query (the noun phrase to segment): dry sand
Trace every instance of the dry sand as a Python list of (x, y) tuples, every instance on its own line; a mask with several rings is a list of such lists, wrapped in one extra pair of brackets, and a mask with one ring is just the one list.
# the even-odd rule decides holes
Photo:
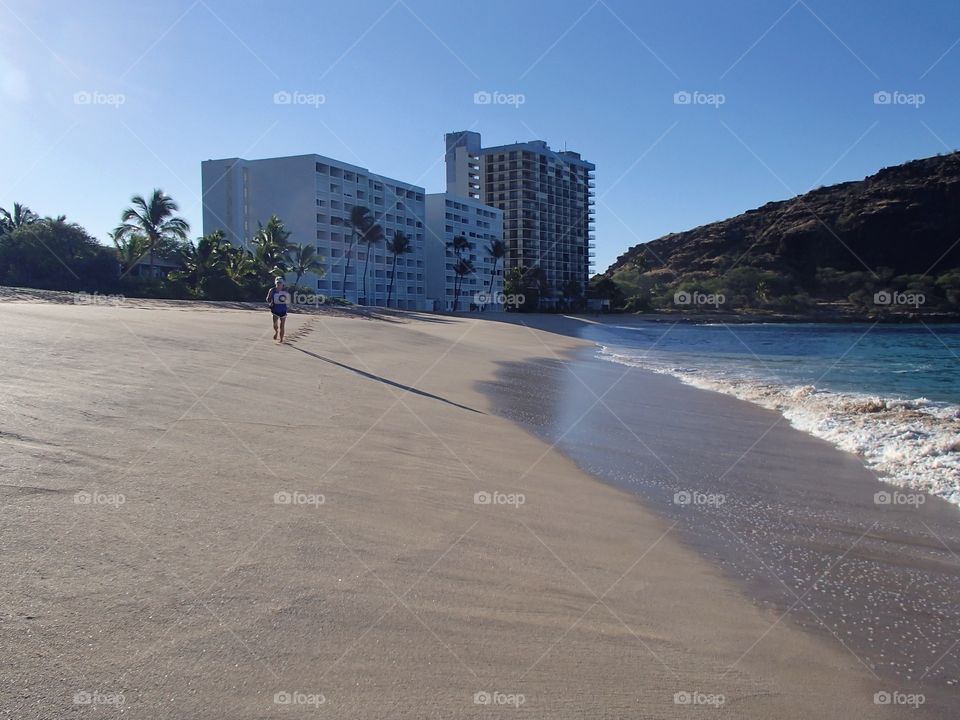
[[(117, 308), (13, 301), (1, 304), (3, 377), (0, 398), (0, 718), (111, 717), (120, 710), (130, 718), (683, 718), (697, 716), (748, 718), (865, 718), (897, 716), (898, 710), (873, 705), (876, 683), (853, 656), (752, 605), (716, 570), (671, 535), (671, 526), (623, 492), (596, 481), (538, 438), (490, 412), (492, 404), (475, 386), (492, 378), (498, 363), (561, 353), (579, 343), (563, 335), (480, 319), (398, 315), (367, 319), (324, 313), (289, 317), (287, 346), (274, 345), (266, 312), (129, 301)], [(724, 704), (692, 707), (674, 701), (683, 692), (723, 696)], [(476, 504), (480, 492), (524, 495), (524, 504)], [(276, 503), (277, 493), (297, 493), (303, 504)], [(297, 704), (276, 704), (276, 693), (294, 693)], [(476, 704), (476, 692), (493, 696), (492, 705)]]

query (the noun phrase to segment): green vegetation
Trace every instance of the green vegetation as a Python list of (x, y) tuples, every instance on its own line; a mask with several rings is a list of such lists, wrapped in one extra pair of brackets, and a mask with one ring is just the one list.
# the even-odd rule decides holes
[(459, 297), (463, 279), (468, 275), (476, 271), (469, 260), (462, 257), (463, 253), (472, 249), (472, 245), (463, 234), (454, 237), (448, 245), (454, 252), (456, 259), (453, 268), (455, 275), (455, 280), (453, 312), (457, 312), (459, 304)]
[(97, 243), (83, 228), (62, 218), (41, 218), (24, 206), (17, 204), (12, 212), (0, 209), (0, 284), (48, 289), (61, 289), (73, 291), (115, 291), (118, 284), (118, 261), (114, 251)]
[[(875, 313), (893, 310), (909, 311), (922, 307), (928, 311), (956, 312), (960, 298), (960, 270), (951, 270), (938, 275), (909, 274), (897, 275), (889, 268), (847, 272), (828, 267), (818, 268), (812, 280), (797, 278), (788, 273), (743, 266), (720, 275), (703, 272), (689, 272), (679, 276), (669, 270), (661, 269), (644, 272), (635, 266), (625, 266), (608, 277), (597, 275), (590, 283), (591, 296), (610, 300), (612, 308), (630, 312), (689, 311), (760, 312), (790, 314), (805, 314), (818, 307), (822, 309), (841, 308), (854, 313)], [(684, 303), (685, 298), (715, 298), (716, 302)], [(887, 303), (887, 295), (894, 299)]]
[(140, 244), (144, 246), (149, 258), (149, 278), (155, 278), (155, 255), (158, 251), (170, 252), (178, 242), (186, 241), (189, 231), (189, 225), (184, 219), (173, 215), (179, 208), (175, 202), (160, 189), (155, 189), (148, 200), (138, 194), (131, 198), (132, 206), (125, 209), (121, 216), (121, 223), (111, 235), (115, 243), (121, 243), (132, 236), (137, 236)]
[[(296, 274), (293, 291), (305, 274), (325, 275), (324, 258), (317, 256), (315, 245), (293, 245), (281, 219), (272, 215), (243, 246), (230, 243), (221, 230), (215, 231), (192, 242), (187, 239), (189, 224), (177, 215), (177, 203), (158, 188), (149, 197), (133, 196), (130, 206), (122, 211), (120, 225), (110, 234), (113, 247), (101, 245), (81, 227), (62, 216), (42, 218), (22, 203), (14, 203), (10, 212), (0, 207), (0, 284), (54, 290), (115, 293), (136, 297), (258, 301), (277, 275)], [(315, 296), (315, 290), (306, 288), (305, 292)]]
[(494, 240), (486, 248), (488, 254), (494, 259), (494, 263), (491, 269), (489, 278), (488, 295), (492, 295), (494, 279), (501, 261), (507, 256), (507, 244), (502, 240)]
[(386, 244), (387, 251), (392, 255), (392, 264), (386, 304), (389, 308), (394, 285), (396, 270), (396, 263), (399, 255), (411, 253), (414, 249), (410, 237), (402, 231), (396, 231), (394, 235)]

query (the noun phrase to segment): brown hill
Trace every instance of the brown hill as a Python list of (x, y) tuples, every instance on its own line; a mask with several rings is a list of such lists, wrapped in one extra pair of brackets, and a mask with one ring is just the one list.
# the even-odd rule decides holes
[(725, 294), (726, 310), (753, 309), (804, 311), (829, 303), (847, 304), (854, 309), (871, 311), (875, 293), (911, 292), (924, 294), (922, 304), (912, 300), (913, 309), (942, 312), (956, 311), (960, 290), (960, 151), (886, 168), (863, 180), (823, 187), (785, 201), (773, 202), (731, 218), (633, 246), (603, 273), (617, 283), (624, 297), (633, 297), (632, 309), (667, 308), (678, 290)]

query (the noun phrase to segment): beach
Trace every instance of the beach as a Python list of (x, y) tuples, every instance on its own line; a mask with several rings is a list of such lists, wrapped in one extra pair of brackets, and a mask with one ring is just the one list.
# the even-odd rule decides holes
[[(731, 551), (698, 543), (695, 524), (656, 492), (678, 492), (662, 463), (682, 475), (688, 493), (736, 494), (710, 482), (776, 420), (772, 413), (640, 371), (604, 397), (616, 412), (602, 423), (589, 415), (595, 397), (612, 388), (571, 319), (318, 310), (289, 316), (287, 344), (275, 345), (266, 312), (228, 304), (132, 300), (78, 305), (17, 296), (0, 304), (3, 326), (0, 564), (0, 717), (63, 718), (122, 711), (130, 717), (547, 718), (686, 718), (693, 713), (735, 718), (949, 717), (955, 695), (941, 666), (926, 685), (865, 660), (857, 645), (829, 635), (810, 617), (783, 611), (777, 570), (761, 565), (744, 578), (730, 564)], [(842, 475), (855, 489), (869, 485), (856, 458), (784, 426), (742, 472), (757, 493), (775, 507), (757, 525), (811, 495), (806, 487), (791, 486), (798, 465)], [(881, 537), (858, 489), (830, 500), (840, 517), (819, 556), (851, 558), (864, 546), (894, 565), (927, 562)], [(934, 572), (955, 576), (958, 564), (948, 539)], [(932, 502), (923, 515), (946, 537), (950, 516)], [(734, 536), (749, 537), (751, 516), (745, 511), (731, 518)], [(612, 434), (623, 420), (650, 453)], [(575, 393), (562, 379), (569, 365), (587, 384)], [(632, 413), (637, 395), (648, 398), (647, 412)], [(817, 576), (837, 568), (810, 559)]]

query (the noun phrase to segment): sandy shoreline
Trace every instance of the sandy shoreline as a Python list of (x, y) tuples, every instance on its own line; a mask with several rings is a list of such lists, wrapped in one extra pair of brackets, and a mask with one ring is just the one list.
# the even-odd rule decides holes
[[(951, 652), (960, 634), (960, 617), (954, 603), (960, 594), (959, 517), (955, 506), (931, 495), (920, 507), (876, 504), (874, 495), (889, 488), (869, 471), (856, 456), (837, 451), (824, 441), (792, 428), (781, 415), (724, 395), (692, 388), (670, 377), (600, 360), (592, 347), (570, 357), (504, 365), (496, 383), (502, 413), (528, 425), (594, 475), (630, 492), (668, 521), (678, 522), (674, 533), (743, 587), (752, 600), (847, 650), (874, 674), (878, 685), (893, 684), (926, 694), (929, 705), (938, 697), (946, 707), (951, 700), (960, 670)], [(533, 406), (512, 389), (529, 385), (535, 377), (542, 391)]]
[[(751, 604), (723, 574), (678, 540), (671, 522), (645, 509), (628, 493), (598, 482), (545, 442), (494, 413), (494, 403), (477, 386), (494, 381), (500, 365), (562, 355), (583, 345), (574, 338), (487, 319), (400, 315), (381, 320), (322, 314), (290, 316), (290, 347), (274, 346), (265, 313), (211, 307), (182, 312), (137, 300), (137, 308), (0, 303), (5, 332), (1, 438), (0, 638), (7, 661), (0, 675), (0, 716), (23, 718), (81, 717), (93, 708), (72, 702), (79, 691), (104, 705), (122, 695), (125, 712), (136, 718), (403, 717), (688, 717), (692, 711), (739, 718), (894, 717), (910, 709), (876, 706), (872, 694), (883, 688), (853, 656)], [(723, 705), (695, 708), (674, 702), (676, 693), (694, 693), (701, 702), (723, 695)], [(492, 494), (509, 504), (476, 504), (476, 493)], [(292, 693), (297, 705), (276, 704), (276, 693)], [(931, 705), (910, 716), (940, 717)], [(522, 390), (535, 400), (540, 390), (532, 383)]]

